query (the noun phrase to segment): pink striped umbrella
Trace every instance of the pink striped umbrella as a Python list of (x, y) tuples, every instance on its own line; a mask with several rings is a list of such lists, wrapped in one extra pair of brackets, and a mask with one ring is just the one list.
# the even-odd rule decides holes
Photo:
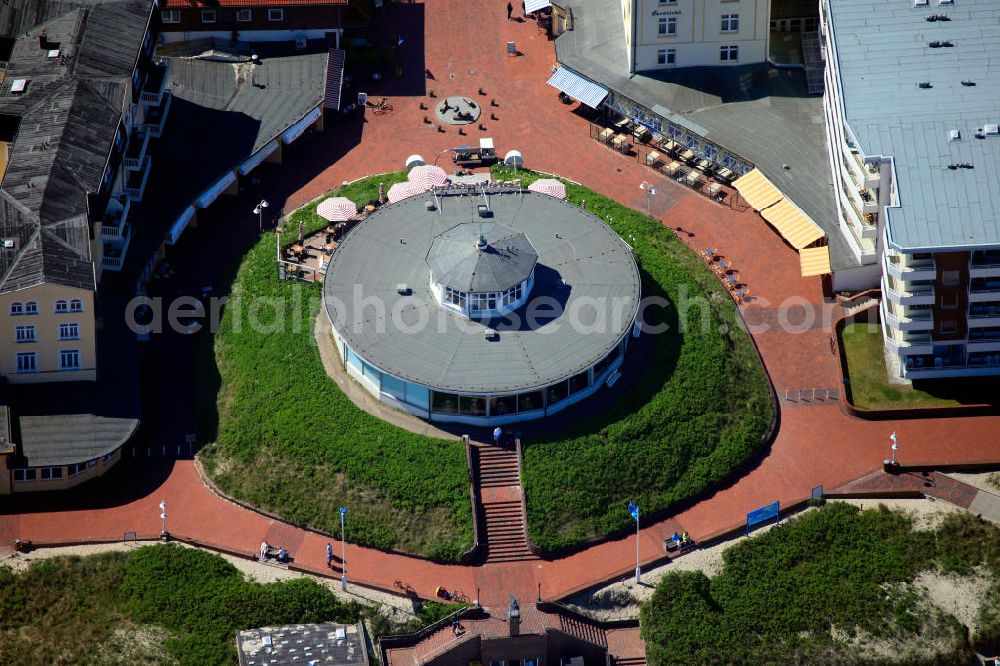
[(410, 170), (408, 177), (409, 182), (419, 186), (426, 192), (434, 187), (447, 184), (449, 180), (447, 173), (441, 168), (433, 165), (422, 165), (417, 166)]
[(533, 182), (528, 186), (528, 190), (560, 199), (566, 199), (566, 185), (560, 181), (553, 179), (540, 179)]
[(403, 182), (392, 185), (387, 192), (387, 198), (390, 203), (394, 203), (402, 200), (406, 198), (424, 193), (426, 189), (421, 187), (414, 183), (410, 182)]
[(344, 197), (333, 197), (325, 200), (318, 205), (316, 213), (328, 221), (335, 222), (347, 221), (357, 214), (357, 208), (353, 201)]

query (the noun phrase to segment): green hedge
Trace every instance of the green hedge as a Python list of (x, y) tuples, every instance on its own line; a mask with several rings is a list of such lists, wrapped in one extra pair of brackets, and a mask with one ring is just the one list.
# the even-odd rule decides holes
[[(733, 303), (714, 273), (663, 224), (572, 182), (567, 185), (567, 201), (579, 205), (585, 200), (587, 209), (606, 222), (633, 247), (642, 277), (643, 297), (660, 296), (670, 300), (670, 308), (649, 308), (647, 319), (651, 324), (668, 323), (669, 330), (654, 337), (642, 375), (622, 378), (633, 387), (610, 408), (553, 435), (525, 441), (524, 470), (531, 540), (543, 550), (554, 551), (628, 526), (631, 519), (624, 508), (630, 499), (637, 500), (643, 513), (662, 511), (683, 499), (694, 497), (731, 475), (732, 471), (751, 460), (763, 447), (774, 409), (765, 375)], [(520, 178), (525, 186), (542, 175), (496, 167), (493, 174), (502, 179)]]
[[(396, 548), (454, 561), (473, 544), (466, 458), (462, 442), (433, 439), (406, 432), (357, 408), (325, 373), (313, 335), (313, 324), (322, 300), (320, 286), (276, 279), (275, 235), (266, 233), (244, 258), (232, 284), (231, 297), (206, 365), (217, 364), (218, 381), (199, 384), (209, 394), (201, 402), (210, 413), (203, 421), (206, 438), (215, 443), (202, 453), (208, 473), (223, 490), (293, 522), (340, 534), (339, 506), (348, 506), (348, 539), (380, 548)], [(407, 177), (398, 173), (364, 179), (336, 192), (362, 205), (377, 197), (379, 182), (388, 186)], [(318, 199), (292, 214), (281, 243), (294, 243), (301, 220), (307, 235), (328, 224), (315, 213)], [(261, 326), (249, 325), (255, 302), (267, 304), (256, 313)]]
[(236, 663), (235, 630), (271, 625), (319, 622), (356, 623), (360, 608), (339, 602), (329, 590), (312, 580), (302, 579), (266, 584), (247, 582), (235, 568), (217, 555), (175, 546), (142, 547), (130, 553), (114, 553), (85, 557), (67, 557), (38, 561), (23, 573), (13, 574), (7, 567), (0, 567), (0, 664), (83, 664), (172, 663), (195, 666)]
[(921, 639), (935, 647), (917, 655), (899, 653), (876, 663), (936, 664), (968, 663), (971, 653), (965, 630), (954, 617), (927, 603), (920, 588), (911, 584), (917, 573), (927, 569), (965, 577), (986, 570), (989, 582), (973, 641), (977, 644), (995, 644), (1000, 626), (1000, 529), (968, 514), (951, 513), (936, 530), (915, 531), (908, 516), (883, 509), (862, 511), (851, 505), (834, 502), (724, 550), (722, 572), (710, 579), (700, 572), (670, 572), (659, 582), (652, 598), (641, 609), (642, 632), (650, 666), (703, 663), (870, 663), (871, 655), (860, 654), (852, 641), (860, 636), (904, 647)]

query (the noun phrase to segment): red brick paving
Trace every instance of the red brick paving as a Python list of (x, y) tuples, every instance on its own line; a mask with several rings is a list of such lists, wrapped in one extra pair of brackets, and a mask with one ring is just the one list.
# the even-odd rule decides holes
[(877, 496), (881, 494), (888, 495), (900, 492), (916, 492), (948, 502), (962, 508), (968, 509), (979, 492), (979, 489), (944, 474), (931, 471), (920, 472), (912, 471), (901, 471), (897, 473), (887, 473), (880, 469), (835, 489), (834, 494)]
[[(713, 247), (735, 266), (754, 298), (743, 308), (749, 320), (774, 321), (768, 311), (791, 299), (823, 312), (819, 278), (800, 279), (797, 255), (753, 212), (736, 212), (658, 177), (632, 159), (615, 154), (589, 138), (587, 122), (560, 103), (546, 83), (554, 59), (552, 46), (528, 24), (503, 21), (503, 3), (495, 3), (495, 17), (472, 0), (438, 0), (426, 4), (426, 65), (439, 80), (427, 83), (439, 95), (474, 95), (481, 85), (498, 104), (498, 121), (484, 121), (500, 152), (517, 147), (532, 168), (560, 173), (639, 210), (647, 203), (638, 184), (645, 179), (661, 184), (653, 206), (667, 225), (685, 230), (681, 236), (695, 251)], [(777, 499), (785, 503), (808, 496), (813, 485), (836, 487), (879, 467), (888, 450), (888, 433), (898, 431), (901, 444), (900, 458), (910, 465), (1000, 461), (1000, 417), (987, 417), (871, 422), (848, 417), (836, 406), (782, 410), (780, 431), (768, 454), (738, 482), (667, 521), (646, 527), (641, 534), (641, 559), (652, 560), (662, 556), (662, 541), (680, 523), (698, 540), (741, 524), (747, 511)], [(324, 571), (326, 537), (287, 527), (215, 497), (201, 482), (191, 462), (179, 461), (155, 492), (104, 509), (58, 510), (0, 516), (0, 538), (45, 541), (115, 538), (129, 530), (150, 534), (159, 532), (158, 501), (169, 497), (170, 530), (251, 553), (269, 533), (289, 542), (301, 536), (293, 554), (297, 564)], [(634, 566), (635, 536), (599, 545), (562, 560), (493, 564), (477, 568), (443, 565), (348, 545), (347, 577), (392, 590), (397, 581), (410, 585), (422, 596), (431, 597), (437, 584), (502, 604), (510, 592), (528, 599), (539, 593), (551, 599), (591, 583), (626, 575)], [(292, 165), (280, 176), (301, 185), (285, 203), (286, 211), (349, 179), (401, 168), (406, 155), (417, 151), (431, 162), (439, 151), (478, 140), (479, 132), (471, 129), (468, 137), (434, 132), (421, 123), (420, 97), (392, 97), (395, 115), (367, 118), (358, 141), (348, 127), (330, 123), (325, 135), (309, 137), (288, 153)], [(829, 348), (830, 327), (814, 325), (799, 335), (770, 330), (754, 334), (778, 392), (839, 385), (837, 361)], [(389, 6), (386, 34), (408, 30), (394, 24), (403, 5)], [(515, 39), (523, 56), (506, 57), (503, 43)]]

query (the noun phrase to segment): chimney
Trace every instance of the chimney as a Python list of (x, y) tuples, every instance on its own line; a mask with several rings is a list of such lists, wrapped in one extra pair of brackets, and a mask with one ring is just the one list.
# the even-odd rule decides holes
[(512, 595), (510, 602), (508, 611), (509, 613), (509, 623), (510, 637), (517, 637), (520, 633), (520, 612), (517, 600)]
[(39, 45), (42, 50), (48, 50), (47, 30), (43, 28), (38, 35), (39, 41)]

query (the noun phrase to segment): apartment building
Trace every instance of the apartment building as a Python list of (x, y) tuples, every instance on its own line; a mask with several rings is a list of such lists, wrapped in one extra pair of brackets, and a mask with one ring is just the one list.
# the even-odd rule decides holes
[(769, 36), (769, 12), (770, 0), (621, 0), (627, 47), (631, 65), (630, 72), (679, 67), (706, 66), (728, 66), (761, 63), (766, 61)]
[(881, 318), (885, 344), (899, 377), (926, 378), (1000, 374), (1000, 158), (1000, 83), (992, 73), (1000, 64), (1000, 8), (994, 0), (891, 0), (875, 5), (869, 0), (822, 0), (821, 29), (827, 61), (824, 109), (830, 144), (829, 155), (836, 188), (839, 226), (861, 265), (857, 283), (882, 288)]
[(345, 30), (359, 31), (367, 28), (371, 20), (372, 0), (162, 0), (163, 41), (169, 42), (211, 38), (248, 42), (320, 39), (333, 35), (330, 41), (339, 48), (339, 40)]
[(120, 270), (130, 242), (129, 208), (132, 201), (143, 198), (151, 164), (145, 153), (150, 138), (158, 135), (170, 104), (166, 69), (152, 60), (159, 18), (153, 3), (134, 0), (70, 3), (13, 0), (6, 4), (0, 29), (12, 36), (0, 38), (0, 58), (6, 71), (0, 89), (0, 143), (3, 169), (0, 197), (0, 373), (11, 383), (93, 380), (97, 377), (95, 346), (96, 312), (95, 291), (104, 271)]

